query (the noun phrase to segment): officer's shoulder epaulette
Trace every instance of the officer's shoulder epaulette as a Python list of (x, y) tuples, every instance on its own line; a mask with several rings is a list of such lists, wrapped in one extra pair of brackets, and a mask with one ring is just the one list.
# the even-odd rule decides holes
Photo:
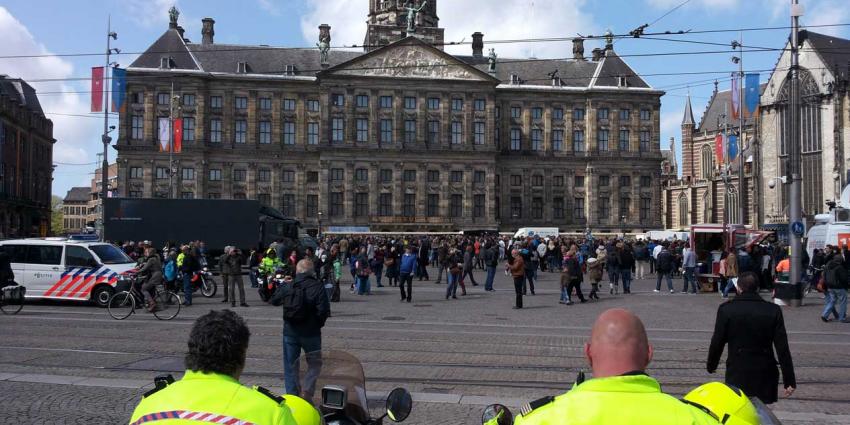
[(522, 416), (526, 416), (535, 410), (551, 403), (556, 399), (552, 396), (547, 396), (542, 398), (532, 401), (521, 406), (521, 412)]
[(148, 397), (167, 387), (169, 385), (175, 382), (175, 381), (172, 375), (168, 374), (169, 375), (165, 375), (157, 376), (154, 380), (154, 386), (155, 387), (143, 394), (143, 399)]
[(254, 386), (254, 390), (273, 400), (278, 404), (284, 403), (284, 398), (261, 386)]

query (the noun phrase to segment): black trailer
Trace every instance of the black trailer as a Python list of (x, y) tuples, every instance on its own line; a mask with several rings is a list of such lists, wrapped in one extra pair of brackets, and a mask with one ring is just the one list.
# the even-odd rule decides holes
[(195, 240), (203, 240), (211, 252), (219, 252), (226, 246), (235, 246), (243, 250), (264, 247), (280, 239), (298, 245), (303, 245), (303, 232), (298, 221), (284, 216), (276, 210), (262, 205), (256, 200), (169, 199), (107, 198), (104, 206), (105, 210), (104, 239), (114, 242), (150, 240), (155, 247), (161, 247), (168, 243), (184, 243)]

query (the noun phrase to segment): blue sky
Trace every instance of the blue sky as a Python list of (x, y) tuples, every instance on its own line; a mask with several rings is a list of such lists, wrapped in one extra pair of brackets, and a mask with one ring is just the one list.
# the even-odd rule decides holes
[[(216, 21), (216, 42), (242, 44), (266, 44), (280, 46), (313, 46), (320, 22), (332, 25), (333, 45), (362, 43), (369, 0), (74, 0), (5, 0), (0, 9), (0, 55), (90, 53), (104, 51), (107, 16), (111, 14), (113, 30), (120, 35), (114, 46), (132, 54), (120, 55), (117, 60), (124, 67), (136, 57), (132, 52), (144, 51), (167, 27), (167, 9), (174, 4), (181, 10), (180, 22), (191, 40), (200, 40), (200, 19), (212, 16)], [(471, 32), (482, 31), (486, 40), (524, 39), (599, 34), (610, 28), (616, 34), (626, 33), (642, 24), (654, 22), (685, 0), (438, 0), (438, 13), (448, 41), (469, 41)], [(685, 42), (692, 41), (728, 44), (740, 34), (729, 32), (658, 37), (678, 40), (621, 39), (614, 48), (640, 74), (653, 86), (668, 91), (662, 100), (662, 146), (666, 148), (670, 137), (675, 137), (680, 154), (680, 125), (686, 94), (690, 92), (698, 121), (713, 89), (713, 78), (720, 80), (720, 90), (729, 88), (728, 75), (738, 67), (731, 62), (731, 48)], [(62, 196), (71, 187), (88, 184), (101, 145), (102, 119), (89, 117), (89, 93), (73, 93), (88, 90), (89, 81), (61, 81), (33, 82), (54, 125), (56, 169), (52, 193)], [(790, 0), (693, 0), (647, 28), (647, 32), (702, 30), (788, 26)], [(32, 59), (0, 59), (0, 73), (31, 80), (46, 79), (88, 78), (90, 67), (103, 64), (103, 56), (47, 57)], [(806, 8), (803, 25), (850, 24), (850, 11), (845, 0), (800, 0)], [(570, 58), (572, 45), (568, 42), (493, 44), (500, 57)], [(781, 48), (788, 36), (788, 29), (743, 32), (744, 45)], [(780, 53), (744, 53), (744, 70), (764, 70), (772, 68)], [(850, 26), (812, 29), (812, 30), (850, 38)], [(730, 51), (722, 54), (697, 54), (643, 57), (630, 55), (706, 51)], [(471, 47), (464, 45), (449, 49), (454, 53), (466, 53)], [(591, 42), (585, 45), (588, 53), (595, 45)]]

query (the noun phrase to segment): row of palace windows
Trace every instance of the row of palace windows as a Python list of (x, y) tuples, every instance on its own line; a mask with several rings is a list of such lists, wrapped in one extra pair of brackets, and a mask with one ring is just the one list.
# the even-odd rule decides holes
[[(378, 105), (379, 109), (394, 109), (395, 100), (394, 96), (378, 96)], [(406, 96), (402, 98), (403, 110), (417, 110), (419, 97)], [(365, 94), (359, 94), (354, 97), (356, 108), (370, 108), (370, 96)], [(233, 105), (236, 110), (247, 110), (249, 99), (245, 96), (234, 96)], [(426, 106), (428, 110), (436, 111), (441, 108), (442, 99), (438, 97), (427, 97)], [(281, 107), (283, 111), (296, 111), (297, 99), (286, 98), (281, 101)], [(257, 109), (270, 111), (272, 107), (272, 98), (262, 97), (257, 99)], [(194, 94), (184, 94), (180, 97), (181, 105), (185, 107), (195, 107), (196, 103)], [(461, 98), (452, 98), (450, 102), (451, 110), (456, 113), (464, 110), (465, 101)], [(213, 110), (223, 108), (223, 96), (214, 95), (210, 97), (209, 105)], [(331, 94), (331, 105), (339, 107), (345, 106), (345, 94)], [(486, 111), (487, 101), (479, 98), (472, 101), (473, 111), (482, 112)], [(306, 102), (306, 109), (310, 112), (320, 112), (319, 100), (309, 98)], [(610, 108), (601, 106), (597, 111), (597, 120), (609, 120)], [(170, 94), (162, 92), (157, 94), (157, 105), (170, 105)], [(639, 112), (640, 121), (649, 121), (652, 117), (652, 110), (643, 107)], [(557, 107), (552, 109), (552, 120), (564, 120), (564, 108)], [(531, 119), (542, 119), (544, 111), (543, 107), (531, 107)], [(522, 106), (510, 106), (511, 118), (517, 119), (521, 118), (523, 110)], [(582, 121), (585, 117), (585, 109), (578, 107), (572, 110), (573, 119)], [(631, 118), (631, 108), (619, 108), (619, 118), (622, 122)], [(133, 93), (133, 103), (141, 104), (141, 93)], [(500, 118), (500, 107), (496, 106), (496, 118)]]
[[(530, 211), (526, 213), (523, 205), (523, 201), (522, 197), (510, 197), (510, 212), (513, 219), (527, 218), (538, 219), (543, 219), (544, 203), (543, 197), (535, 197), (531, 199), (531, 206)], [(603, 221), (611, 219), (611, 197), (600, 197), (598, 200), (598, 220)], [(641, 197), (639, 201), (639, 217), (641, 221), (649, 220), (651, 212), (651, 198), (647, 197)], [(620, 199), (618, 219), (625, 220), (630, 217), (630, 209), (632, 201), (630, 197), (621, 197)], [(573, 204), (573, 217), (577, 219), (585, 219), (585, 199), (581, 197), (575, 197)], [(559, 197), (555, 197), (552, 202), (553, 214), (554, 219), (564, 219), (564, 198)]]
[[(379, 119), (379, 141), (384, 144), (394, 144), (394, 132), (395, 128), (393, 119)], [(345, 142), (345, 118), (335, 117), (331, 119), (331, 143), (341, 143)], [(357, 118), (355, 122), (356, 130), (355, 140), (360, 143), (367, 143), (370, 139), (370, 120), (365, 118)], [(287, 120), (282, 123), (281, 143), (285, 145), (296, 145), (296, 125), (294, 121)], [(239, 144), (247, 144), (248, 128), (248, 120), (234, 120), (233, 142)], [(210, 143), (222, 143), (224, 136), (222, 119), (217, 118), (210, 119), (209, 136)], [(270, 121), (259, 121), (257, 129), (258, 143), (263, 144), (272, 144), (272, 126)], [(130, 138), (136, 140), (142, 140), (144, 132), (144, 116), (132, 114)], [(403, 141), (409, 144), (415, 143), (417, 139), (417, 119), (404, 120)], [(440, 120), (429, 120), (427, 130), (427, 139), (429, 144), (437, 144), (440, 140), (441, 124)], [(194, 117), (183, 117), (183, 142), (194, 142), (196, 125)], [(473, 144), (484, 145), (486, 141), (486, 122), (476, 120), (473, 124)], [(464, 123), (460, 121), (451, 121), (451, 144), (459, 145), (464, 143)], [(597, 134), (597, 147), (600, 152), (610, 152), (610, 129), (598, 129)], [(536, 128), (530, 131), (531, 150), (540, 151), (544, 149), (544, 131)], [(319, 122), (312, 121), (307, 123), (307, 145), (319, 145)], [(551, 130), (552, 150), (561, 151), (565, 149), (565, 131), (561, 129)], [(585, 151), (585, 130), (574, 130), (572, 136), (572, 150), (578, 152)], [(523, 132), (521, 128), (510, 128), (510, 150), (521, 150), (522, 146)], [(619, 151), (630, 151), (631, 130), (620, 129), (617, 146)], [(642, 130), (638, 132), (640, 152), (648, 152), (650, 148), (651, 134), (650, 130)], [(500, 143), (500, 130), (496, 127), (495, 142)]]
[[(395, 170), (391, 169), (380, 169), (378, 175), (378, 181), (382, 183), (389, 183), (393, 181)], [(345, 168), (330, 168), (329, 173), (329, 181), (345, 181)], [(356, 168), (354, 172), (354, 182), (368, 182), (369, 170), (365, 168)], [(196, 176), (195, 167), (184, 167), (180, 169), (180, 180), (194, 180)], [(247, 182), (248, 169), (233, 169), (232, 174), (232, 180), (236, 182)], [(461, 170), (451, 170), (449, 176), (449, 183), (463, 183), (465, 171)], [(268, 169), (258, 169), (257, 175), (258, 182), (269, 183), (272, 179), (272, 171)], [(401, 170), (402, 181), (411, 183), (417, 181), (417, 170)], [(223, 181), (223, 169), (210, 168), (208, 172), (208, 181)], [(437, 170), (426, 170), (426, 181), (430, 183), (440, 183), (441, 172)], [(280, 180), (284, 183), (295, 183), (295, 170), (282, 170)], [(144, 175), (144, 168), (135, 166), (129, 168), (129, 179), (142, 179)], [(486, 172), (475, 169), (472, 173), (472, 183), (481, 184), (485, 182)], [(168, 167), (156, 167), (154, 171), (156, 180), (164, 180), (169, 178)], [(319, 171), (308, 171), (306, 175), (306, 183), (318, 183)]]

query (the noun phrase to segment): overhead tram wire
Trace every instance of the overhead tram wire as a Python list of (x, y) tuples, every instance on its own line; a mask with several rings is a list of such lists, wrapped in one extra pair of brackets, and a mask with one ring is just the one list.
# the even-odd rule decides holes
[[(667, 31), (651, 33), (642, 33), (640, 38), (647, 36), (661, 36), (690, 35), (733, 32), (769, 31), (791, 29), (791, 26), (776, 26), (772, 27), (757, 27), (726, 29), (698, 30), (687, 30)], [(561, 37), (539, 38), (495, 40), (488, 40), (487, 44), (505, 44), (551, 42), (564, 42), (576, 39), (589, 40), (600, 40), (605, 39), (606, 35), (579, 35), (571, 37)], [(51, 57), (71, 57), (102, 56), (104, 52), (87, 52), (81, 53), (32, 54), (26, 55), (0, 55), (0, 59), (25, 59)], [(279, 50), (312, 50), (316, 47), (250, 46), (235, 46), (231, 48), (216, 48), (210, 52)], [(182, 50), (168, 50), (164, 51), (145, 51), (121, 52), (116, 55), (140, 55), (145, 53), (158, 54), (167, 54), (184, 52)], [(332, 46), (332, 49), (352, 49), (385, 47), (381, 45), (356, 45), (348, 45)], [(850, 23), (839, 23), (835, 24), (825, 24), (801, 26), (801, 29), (810, 28), (826, 28), (850, 26)], [(433, 43), (432, 46), (455, 46), (472, 44), (472, 41), (454, 41), (441, 43)], [(616, 39), (635, 38), (633, 34), (619, 34), (611, 36)]]

